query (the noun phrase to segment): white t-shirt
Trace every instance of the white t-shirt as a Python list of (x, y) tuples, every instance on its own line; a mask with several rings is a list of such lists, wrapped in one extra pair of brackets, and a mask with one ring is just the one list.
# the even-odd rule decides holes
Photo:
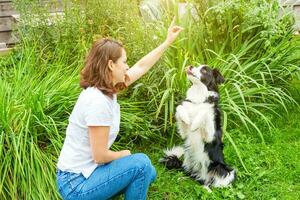
[(93, 159), (91, 146), (89, 141), (88, 126), (110, 126), (108, 148), (110, 148), (116, 138), (119, 131), (120, 119), (120, 107), (117, 101), (116, 95), (114, 93), (113, 99), (104, 94), (98, 89), (94, 87), (89, 87), (82, 91), (77, 101), (69, 118), (69, 123), (66, 131), (66, 135), (62, 149), (57, 164), (57, 168), (63, 171), (78, 173), (82, 173), (84, 177), (88, 178), (98, 165)]

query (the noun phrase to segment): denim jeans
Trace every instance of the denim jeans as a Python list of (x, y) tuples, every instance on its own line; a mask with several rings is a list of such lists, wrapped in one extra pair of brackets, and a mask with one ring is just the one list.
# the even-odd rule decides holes
[(124, 193), (126, 200), (142, 200), (146, 199), (148, 187), (156, 179), (156, 171), (149, 158), (144, 153), (137, 153), (118, 159), (106, 164), (98, 166), (88, 178), (86, 178), (81, 174), (57, 170), (57, 184), (59, 192), (64, 199), (75, 199), (77, 200), (82, 199), (86, 200), (91, 199), (108, 199), (117, 195)]

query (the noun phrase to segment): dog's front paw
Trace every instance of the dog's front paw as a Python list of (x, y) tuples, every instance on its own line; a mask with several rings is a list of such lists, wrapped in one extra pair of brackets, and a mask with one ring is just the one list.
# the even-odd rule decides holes
[(202, 125), (203, 127), (203, 121), (204, 123), (205, 119), (206, 112), (199, 112), (195, 118), (193, 120), (191, 124), (191, 131), (195, 131), (201, 127)]
[(185, 111), (182, 105), (178, 105), (180, 106), (177, 106), (176, 111), (176, 116), (177, 120), (181, 120), (182, 121), (187, 125), (191, 124), (190, 123), (190, 119), (187, 112)]
[(198, 122), (194, 120), (191, 125), (191, 131), (193, 132), (200, 128), (200, 126), (199, 122)]

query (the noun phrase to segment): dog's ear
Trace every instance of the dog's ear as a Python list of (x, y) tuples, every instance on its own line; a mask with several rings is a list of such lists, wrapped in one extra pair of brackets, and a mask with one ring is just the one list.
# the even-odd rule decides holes
[(225, 80), (221, 73), (216, 69), (213, 69), (213, 75), (215, 78), (217, 84), (221, 84), (225, 82)]

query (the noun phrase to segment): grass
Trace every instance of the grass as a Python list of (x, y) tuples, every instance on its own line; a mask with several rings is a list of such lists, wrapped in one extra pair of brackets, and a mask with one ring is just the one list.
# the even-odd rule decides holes
[(300, 131), (299, 112), (295, 111), (283, 116), (283, 119), (279, 119), (275, 121), (276, 127), (265, 133), (265, 145), (260, 141), (255, 134), (249, 135), (241, 134), (242, 129), (238, 132), (234, 130), (228, 132), (234, 140), (240, 151), (245, 164), (249, 170), (249, 174), (244, 170), (237, 158), (233, 148), (225, 137), (225, 157), (227, 162), (238, 170), (238, 178), (230, 188), (214, 189), (212, 193), (208, 193), (205, 189), (196, 182), (192, 180), (181, 172), (173, 170), (168, 170), (158, 163), (158, 159), (162, 156), (162, 149), (166, 147), (165, 143), (154, 146), (150, 145), (144, 145), (149, 148), (138, 147), (136, 151), (145, 152), (151, 159), (157, 170), (157, 181), (150, 187), (149, 194), (149, 199), (236, 199), (280, 199), (291, 200), (300, 199), (300, 185), (299, 181), (300, 175)]
[[(120, 95), (119, 100), (122, 110), (120, 140), (113, 145), (115, 150), (127, 148), (140, 150), (149, 154), (158, 170), (158, 181), (151, 187), (150, 199), (196, 199), (200, 196), (204, 198), (259, 198), (261, 194), (266, 200), (276, 195), (281, 198), (290, 198), (293, 194), (281, 192), (281, 188), (288, 190), (289, 180), (296, 191), (299, 187), (292, 182), (296, 179), (284, 179), (297, 173), (290, 167), (297, 160), (291, 158), (299, 144), (289, 144), (289, 137), (297, 137), (298, 131), (286, 126), (284, 118), (278, 118), (284, 116), (290, 104), (296, 105), (295, 96), (288, 93), (291, 77), (295, 76), (296, 85), (299, 78), (299, 65), (300, 39), (293, 36), (291, 30), (291, 15), (278, 16), (278, 1), (274, 0), (269, 1), (254, 0), (250, 2), (237, 0), (221, 1), (195, 1), (200, 20), (195, 20), (188, 15), (184, 18), (178, 19), (178, 24), (184, 26), (185, 30), (154, 68), (136, 84)], [(66, 7), (64, 18), (48, 27), (47, 22), (47, 7), (39, 8), (37, 1), (14, 0), (16, 6), (23, 15), (18, 28), (21, 43), (12, 54), (0, 59), (0, 161), (0, 199), (40, 199), (59, 199), (55, 183), (55, 167), (63, 142), (68, 118), (80, 91), (78, 84), (80, 70), (83, 64), (84, 56), (95, 38), (110, 36), (120, 40), (125, 44), (129, 59), (130, 66), (165, 39), (167, 27), (173, 15), (177, 13), (176, 7), (166, 7), (159, 22), (145, 22), (141, 17), (137, 6), (139, 1), (125, 0), (97, 1), (93, 0), (86, 5), (74, 0), (71, 9)], [(186, 80), (184, 69), (185, 65), (205, 63), (220, 69), (227, 79), (226, 84), (220, 89), (227, 133), (225, 138), (227, 161), (239, 169), (239, 178), (232, 188), (217, 190), (212, 194), (208, 194), (198, 185), (180, 173), (167, 171), (156, 162), (162, 154), (162, 149), (175, 143), (178, 139), (174, 118), (174, 108), (183, 96), (189, 84)], [(292, 127), (298, 128), (296, 110), (293, 114), (287, 115)], [(41, 19), (35, 20), (38, 15)]]
[[(174, 170), (168, 170), (158, 162), (159, 158), (163, 155), (162, 149), (171, 146), (164, 143), (160, 143), (154, 146), (145, 144), (136, 148), (135, 152), (145, 152), (151, 159), (157, 170), (157, 179), (151, 186), (148, 194), (150, 199), (163, 199), (167, 200), (180, 199), (185, 199), (189, 200), (196, 199), (257, 199), (275, 200), (277, 199), (292, 200), (300, 199), (300, 184), (299, 180), (300, 176), (300, 122), (299, 117), (300, 107), (288, 106), (288, 114), (281, 108), (277, 111), (281, 114), (280, 118), (271, 114), (266, 114), (274, 124), (273, 128), (269, 129), (260, 121), (256, 119), (256, 124), (264, 134), (265, 142), (263, 144), (255, 132), (244, 134), (244, 132), (248, 132), (244, 127), (240, 127), (233, 130), (228, 130), (227, 134), (234, 139), (235, 143), (240, 151), (244, 163), (247, 167), (248, 173), (238, 160), (234, 149), (225, 135), (224, 139), (225, 147), (224, 151), (226, 162), (235, 168), (238, 172), (237, 180), (228, 188), (215, 189), (210, 193), (195, 181), (185, 175), (181, 172)], [(290, 89), (291, 94), (297, 102), (300, 102), (300, 81), (298, 73), (291, 82), (292, 87)], [(180, 144), (179, 135), (176, 140), (175, 144)]]
[[(174, 170), (168, 170), (162, 165), (158, 161), (163, 154), (162, 149), (169, 147), (170, 137), (166, 141), (168, 142), (161, 142), (155, 145), (147, 145), (147, 142), (141, 146), (136, 146), (134, 152), (144, 152), (149, 156), (157, 171), (157, 179), (150, 187), (148, 194), (149, 199), (159, 200), (163, 199), (167, 200), (180, 199), (190, 200), (199, 199), (259, 199), (274, 200), (278, 199), (291, 200), (295, 200), (300, 199), (300, 184), (299, 180), (300, 176), (300, 122), (299, 117), (300, 107), (288, 106), (287, 114), (282, 107), (277, 111), (282, 114), (278, 117), (271, 114), (265, 114), (273, 122), (274, 127), (270, 129), (261, 121), (257, 120), (255, 122), (264, 135), (265, 143), (262, 143), (260, 139), (255, 132), (244, 134), (249, 131), (244, 127), (238, 127), (227, 132), (234, 141), (240, 151), (242, 159), (248, 170), (247, 172), (238, 160), (234, 147), (230, 143), (227, 136), (224, 137), (225, 149), (225, 161), (239, 171), (237, 179), (229, 188), (213, 189), (211, 194), (195, 181), (188, 177), (182, 172)], [(290, 89), (291, 94), (298, 103), (300, 102), (300, 81), (298, 73), (291, 82), (292, 87)], [(175, 144), (180, 144), (179, 134), (175, 136)]]

